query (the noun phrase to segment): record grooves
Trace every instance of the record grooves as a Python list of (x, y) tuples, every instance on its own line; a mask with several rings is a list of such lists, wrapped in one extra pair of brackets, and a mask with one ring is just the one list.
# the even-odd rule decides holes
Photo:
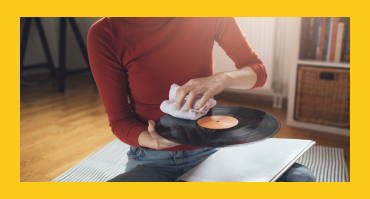
[(198, 120), (189, 120), (176, 118), (169, 115), (162, 117), (156, 124), (155, 128), (157, 133), (161, 136), (171, 141), (185, 145), (203, 147), (220, 147), (238, 144), (248, 143), (268, 138), (276, 134), (280, 128), (280, 122), (274, 116), (262, 111), (248, 108), (231, 106), (216, 106), (211, 109), (207, 115)]

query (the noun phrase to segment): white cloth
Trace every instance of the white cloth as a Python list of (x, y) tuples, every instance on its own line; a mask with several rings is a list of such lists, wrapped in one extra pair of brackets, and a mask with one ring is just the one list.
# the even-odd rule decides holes
[(212, 98), (209, 99), (204, 106), (199, 109), (199, 110), (195, 109), (196, 106), (199, 102), (202, 97), (202, 95), (198, 95), (194, 100), (192, 107), (192, 109), (188, 110), (186, 105), (186, 101), (188, 97), (188, 96), (185, 97), (182, 108), (179, 110), (177, 110), (175, 100), (176, 92), (179, 87), (181, 86), (174, 84), (171, 87), (169, 94), (169, 100), (166, 100), (161, 103), (160, 108), (163, 112), (168, 114), (174, 117), (191, 120), (196, 120), (203, 116), (207, 114), (210, 108), (214, 107), (216, 105), (216, 101)]

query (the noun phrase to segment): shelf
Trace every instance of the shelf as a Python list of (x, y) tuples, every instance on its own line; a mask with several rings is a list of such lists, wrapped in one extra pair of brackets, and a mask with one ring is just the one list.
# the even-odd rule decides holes
[(322, 61), (310, 60), (299, 60), (298, 59), (297, 64), (301, 65), (305, 65), (320, 66), (330, 67), (341, 68), (350, 68), (350, 63), (346, 63), (340, 62), (341, 63), (335, 62)]
[(287, 117), (286, 121), (287, 125), (293, 127), (297, 128), (301, 128), (315, 131), (347, 136), (350, 136), (350, 129), (320, 124), (315, 123), (305, 122), (294, 120), (295, 101), (296, 97), (297, 84), (297, 75), (298, 65), (316, 66), (349, 69), (350, 67), (350, 63), (342, 62), (339, 63), (335, 62), (322, 61), (312, 60), (299, 60), (299, 49), (301, 30), (301, 18), (294, 18), (293, 27), (291, 34), (290, 42), (288, 45), (291, 53), (289, 55), (290, 59), (290, 66), (288, 94), (288, 98)]

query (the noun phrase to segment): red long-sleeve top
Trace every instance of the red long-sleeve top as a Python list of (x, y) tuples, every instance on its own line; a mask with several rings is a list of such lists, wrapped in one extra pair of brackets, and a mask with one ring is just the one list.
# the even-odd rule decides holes
[[(263, 87), (267, 77), (266, 71), (261, 60), (249, 45), (234, 18), (102, 18), (92, 25), (89, 31), (87, 41), (88, 53), (91, 69), (108, 116), (110, 125), (113, 132), (120, 140), (132, 146), (139, 147), (138, 138), (143, 131), (147, 130), (148, 120), (157, 121), (166, 114), (160, 110), (160, 105), (164, 100), (168, 100), (168, 93), (172, 84), (182, 85), (191, 79), (211, 76), (213, 72), (213, 46), (215, 40), (222, 47), (230, 58), (234, 61), (236, 68), (247, 66), (251, 67), (257, 74), (257, 81), (254, 87)], [(179, 145), (165, 150), (170, 151), (181, 151), (197, 149), (198, 147)]]

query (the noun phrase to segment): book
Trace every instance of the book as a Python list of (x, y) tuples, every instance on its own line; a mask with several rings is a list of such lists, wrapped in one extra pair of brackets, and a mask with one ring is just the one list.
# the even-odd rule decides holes
[(302, 60), (307, 58), (308, 56), (308, 34), (309, 22), (309, 18), (307, 17), (302, 17), (301, 32), (300, 50), (300, 53), (299, 58)]
[(343, 61), (344, 54), (345, 40), (347, 28), (346, 24), (344, 22), (343, 31), (342, 41), (341, 50), (340, 57), (340, 61)]
[[(350, 23), (350, 18), (348, 17), (341, 17), (339, 21), (344, 23), (343, 37), (342, 41), (341, 56), (340, 61), (345, 61), (344, 58), (346, 41), (347, 37), (347, 34), (349, 34), (348, 30)], [(347, 50), (349, 50), (348, 48)]]
[(327, 17), (322, 17), (321, 33), (320, 36), (321, 34), (320, 43), (320, 48), (318, 60), (323, 60), (323, 55), (324, 47), (325, 39), (326, 29)]
[(344, 26), (344, 23), (343, 22), (339, 22), (338, 25), (337, 35), (336, 42), (335, 53), (334, 58), (334, 62), (340, 62), (341, 58), (342, 47)]
[(345, 45), (344, 50), (343, 61), (346, 62), (350, 62), (350, 25), (348, 25), (346, 29), (346, 34)]
[(321, 34), (322, 30), (322, 17), (317, 17), (316, 22), (316, 36), (315, 38), (316, 42), (315, 40), (316, 46), (316, 54), (315, 59), (318, 60), (320, 51)]
[(225, 147), (213, 154), (201, 163), (178, 178), (177, 181), (198, 182), (271, 182), (275, 181), (300, 157), (310, 148), (316, 143), (311, 140), (276, 138), (270, 138), (268, 139), (247, 144), (243, 144)]
[(332, 19), (333, 24), (331, 37), (330, 47), (329, 56), (329, 61), (334, 62), (335, 53), (337, 37), (337, 30), (339, 21), (339, 17), (333, 17), (333, 21)]
[(329, 44), (330, 38), (330, 32), (332, 25), (332, 19), (331, 17), (327, 17), (326, 26), (325, 36), (324, 40), (324, 44), (323, 55), (322, 59), (323, 61), (327, 61), (328, 55)]
[(316, 17), (310, 17), (308, 30), (307, 47), (307, 59), (314, 60), (316, 55), (316, 46), (315, 42), (316, 24)]
[(330, 21), (329, 36), (328, 41), (328, 45), (326, 51), (327, 51), (326, 60), (324, 61), (328, 61), (330, 60), (330, 56), (331, 42), (332, 38), (333, 26), (333, 17), (331, 17)]

